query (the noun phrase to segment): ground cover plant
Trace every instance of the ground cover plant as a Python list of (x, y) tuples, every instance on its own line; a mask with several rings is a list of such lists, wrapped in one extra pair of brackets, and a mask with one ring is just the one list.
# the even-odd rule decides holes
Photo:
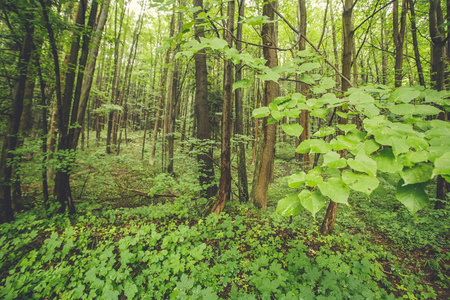
[[(319, 235), (319, 224), (305, 211), (291, 218), (283, 217), (275, 211), (278, 200), (291, 190), (288, 186), (290, 170), (286, 172), (286, 166), (292, 163), (280, 147), (276, 165), (277, 173), (269, 193), (270, 203), (268, 211), (260, 211), (247, 204), (234, 201), (229, 203), (224, 214), (203, 216), (202, 211), (207, 199), (198, 198), (199, 189), (196, 174), (189, 174), (189, 163), (175, 170), (179, 175), (174, 178), (143, 167), (141, 161), (133, 158), (134, 146), (125, 146), (122, 157), (96, 156), (94, 148), (81, 153), (74, 177), (80, 183), (73, 190), (82, 194), (77, 216), (56, 214), (58, 204), (52, 204), (50, 210), (45, 210), (38, 199), (12, 222), (0, 225), (0, 270), (1, 278), (0, 297), (6, 299), (125, 299), (369, 299), (445, 299), (448, 295), (449, 280), (448, 225), (441, 220), (448, 219), (448, 210), (438, 211), (426, 209), (414, 217), (395, 200), (394, 187), (385, 182), (370, 202), (357, 200), (364, 195), (355, 193), (350, 196), (350, 206), (342, 209), (334, 234), (327, 236)], [(188, 153), (180, 153), (176, 156), (187, 162), (191, 159)], [(171, 193), (178, 197), (159, 197)], [(106, 187), (101, 182), (110, 182)], [(103, 186), (103, 191), (94, 187)], [(316, 217), (321, 218), (322, 210)], [(139, 194), (147, 190), (147, 195)]]

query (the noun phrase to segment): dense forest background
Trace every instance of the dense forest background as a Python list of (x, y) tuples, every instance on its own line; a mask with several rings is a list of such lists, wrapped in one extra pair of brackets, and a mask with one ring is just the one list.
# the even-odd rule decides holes
[(0, 296), (6, 299), (59, 298), (306, 299), (389, 298), (446, 299), (450, 296), (449, 209), (447, 197), (450, 179), (450, 91), (450, 1), (433, 0), (255, 1), (158, 0), (150, 1), (102, 0), (58, 1), (0, 0), (0, 118), (1, 150), (0, 173)]

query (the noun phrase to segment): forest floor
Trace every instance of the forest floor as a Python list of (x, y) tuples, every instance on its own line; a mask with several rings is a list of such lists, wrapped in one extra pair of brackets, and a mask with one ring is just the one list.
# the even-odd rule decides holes
[[(450, 299), (450, 259), (449, 226), (450, 204), (443, 210), (434, 210), (432, 206), (412, 215), (394, 198), (392, 178), (383, 178), (382, 184), (369, 199), (358, 193), (351, 194), (350, 206), (340, 205), (335, 230), (329, 237), (317, 233), (324, 214), (324, 208), (314, 218), (305, 211), (292, 218), (285, 218), (275, 212), (277, 201), (292, 191), (287, 185), (286, 176), (301, 169), (294, 157), (294, 147), (283, 142), (277, 145), (274, 179), (269, 189), (269, 208), (265, 211), (257, 210), (250, 204), (233, 200), (228, 203), (223, 214), (204, 216), (207, 199), (200, 198), (194, 153), (178, 148), (174, 159), (175, 177), (162, 172), (161, 160), (152, 167), (140, 160), (141, 139), (134, 134), (122, 148), (121, 155), (105, 155), (103, 148), (91, 148), (79, 153), (71, 181), (73, 193), (76, 199), (77, 215), (58, 215), (56, 203), (47, 212), (43, 208), (35, 162), (29, 161), (23, 163), (23, 202), (16, 206), (22, 210), (12, 223), (0, 225), (0, 299), (239, 299)], [(248, 176), (251, 182), (253, 166), (248, 165)], [(251, 161), (251, 149), (246, 160)]]

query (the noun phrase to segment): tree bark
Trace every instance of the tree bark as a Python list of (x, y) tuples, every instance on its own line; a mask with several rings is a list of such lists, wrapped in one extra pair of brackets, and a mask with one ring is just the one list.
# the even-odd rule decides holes
[(402, 85), (403, 73), (403, 51), (404, 39), (406, 26), (407, 0), (402, 0), (402, 9), (400, 21), (400, 28), (399, 30), (398, 13), (398, 0), (393, 1), (393, 36), (395, 47), (395, 68), (394, 66), (395, 72), (395, 87), (399, 87)]
[[(274, 160), (276, 136), (276, 124), (267, 125), (267, 117), (263, 121), (263, 139), (261, 162), (258, 170), (254, 170), (259, 173), (257, 180), (253, 182), (253, 188), (252, 195), (254, 195), (253, 203), (260, 208), (267, 209), (267, 193), (269, 184), (272, 177)], [(275, 24), (273, 23), (267, 23), (262, 26), (262, 36), (264, 48), (263, 49), (263, 54), (266, 61), (266, 66), (274, 69), (278, 64), (276, 37)], [(280, 89), (278, 83), (273, 81), (266, 81), (264, 85), (264, 92), (265, 104), (268, 105), (280, 94)], [(276, 7), (276, 1), (264, 5), (263, 10), (263, 16), (268, 17), (271, 21), (275, 20), (275, 16), (274, 7)]]
[[(220, 182), (216, 200), (211, 210), (211, 213), (220, 214), (222, 211), (226, 203), (230, 199), (231, 185), (231, 141), (232, 121), (233, 99), (232, 84), (233, 86), (233, 63), (229, 60), (225, 60), (224, 65), (223, 94), (222, 119), (222, 126), (221, 131), (222, 135), (221, 142), (221, 171)], [(225, 38), (230, 48), (233, 48), (233, 38), (235, 2), (234, 0), (228, 1), (228, 18), (225, 33)]]
[(25, 33), (21, 47), (17, 68), (19, 72), (18, 78), (14, 85), (12, 103), (7, 128), (7, 132), (4, 138), (1, 156), (0, 167), (0, 177), (2, 184), (3, 200), (0, 208), (0, 223), (14, 220), (14, 214), (12, 205), (11, 190), (11, 183), (13, 167), (7, 162), (14, 159), (14, 154), (12, 153), (16, 148), (18, 137), (19, 128), (23, 107), (25, 87), (27, 79), (28, 67), (32, 50), (32, 43), (34, 28), (31, 23), (32, 19), (31, 14), (27, 14), (27, 19), (24, 25)]
[[(345, 0), (343, 10), (343, 48), (342, 71), (342, 75), (346, 78), (350, 78), (351, 73), (352, 59), (352, 53), (354, 40), (353, 39), (354, 30), (353, 19), (353, 0)], [(322, 224), (321, 231), (322, 235), (329, 235), (333, 231), (337, 215), (337, 209), (339, 204), (331, 200)], [(347, 91), (350, 87), (350, 83), (346, 80), (342, 80), (341, 83), (343, 92)], [(344, 118), (340, 118), (339, 121), (340, 124), (346, 124), (348, 119)], [(345, 156), (345, 152), (340, 152), (341, 156)]]
[[(84, 118), (87, 105), (89, 98), (90, 91), (92, 86), (93, 77), (95, 70), (102, 34), (108, 15), (110, 0), (107, 0), (102, 3), (101, 9), (97, 18), (96, 27), (93, 34), (91, 46), (89, 52), (89, 62), (88, 62), (84, 72), (84, 79), (80, 94), (80, 98), (79, 107), (76, 120), (77, 124), (84, 125)], [(81, 127), (76, 127), (74, 133), (72, 143), (74, 149), (76, 149), (81, 131)]]
[[(197, 119), (197, 138), (202, 143), (211, 141), (211, 130), (208, 101), (207, 78), (207, 68), (206, 53), (204, 49), (202, 49), (195, 54), (196, 91), (195, 98), (195, 103)], [(212, 158), (212, 150), (208, 144), (208, 149), (204, 149), (203, 152), (197, 155), (197, 159), (199, 167), (199, 177), (203, 196), (208, 198), (212, 197), (216, 194), (217, 188), (216, 184), (214, 182), (214, 168)], [(196, 20), (195, 31), (195, 39), (200, 42), (200, 38), (205, 36), (203, 26), (201, 26), (202, 21), (198, 17), (199, 11), (193, 14)], [(203, 10), (203, 0), (194, 0), (194, 7), (199, 7)]]
[[(239, 197), (240, 202), (247, 202), (249, 197), (248, 192), (248, 185), (246, 164), (245, 151), (245, 145), (243, 142), (239, 142), (237, 147), (238, 149), (237, 159), (238, 161), (238, 175)], [(235, 89), (235, 106), (236, 116), (235, 129), (235, 133), (239, 135), (244, 135), (244, 124), (243, 117), (244, 113), (243, 104), (243, 92), (241, 88)], [(239, 4), (238, 13), (238, 20), (236, 36), (236, 48), (240, 53), (242, 50), (242, 31), (243, 27), (241, 21), (244, 19), (245, 0), (241, 0)], [(242, 63), (240, 63), (236, 66), (235, 77), (235, 82), (242, 80)]]
[[(429, 30), (432, 43), (431, 48), (431, 84), (434, 89), (440, 91), (445, 89), (445, 48), (446, 46), (445, 33), (441, 25), (444, 21), (441, 7), (440, 0), (430, 0), (429, 17)], [(446, 194), (448, 185), (443, 177), (439, 175), (437, 179), (436, 198), (438, 199), (435, 204), (435, 209), (443, 209), (445, 205)], [(447, 117), (447, 113), (440, 113), (438, 117), (441, 120), (448, 121)]]
[(425, 86), (425, 81), (423, 73), (422, 65), (420, 57), (419, 46), (418, 48), (417, 31), (416, 20), (415, 13), (414, 0), (409, 0), (410, 20), (411, 24), (412, 38), (414, 51), (416, 66), (418, 73), (419, 83), (421, 86)]

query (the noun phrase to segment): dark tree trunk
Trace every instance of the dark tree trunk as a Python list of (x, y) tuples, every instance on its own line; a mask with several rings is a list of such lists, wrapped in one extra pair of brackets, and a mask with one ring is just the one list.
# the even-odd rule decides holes
[(421, 86), (425, 86), (425, 82), (420, 56), (417, 37), (417, 30), (415, 17), (415, 13), (414, 0), (409, 0), (410, 18), (412, 34), (412, 38), (414, 51), (416, 65), (418, 73), (419, 83)]
[[(430, 0), (429, 17), (429, 27), (432, 44), (431, 49), (431, 83), (433, 88), (440, 91), (445, 89), (445, 50), (446, 44), (444, 28), (440, 26), (444, 23), (440, 0)], [(443, 177), (439, 175), (437, 178), (436, 198), (438, 199), (435, 204), (435, 209), (443, 209), (445, 205), (446, 194), (448, 185)], [(447, 121), (447, 113), (440, 113), (438, 117), (441, 120)]]
[[(239, 197), (240, 202), (247, 202), (249, 197), (248, 192), (248, 186), (246, 165), (245, 152), (245, 145), (242, 141), (237, 145), (238, 151), (238, 175)], [(244, 135), (244, 124), (243, 117), (244, 113), (243, 106), (243, 93), (241, 88), (235, 89), (235, 105), (236, 117), (235, 130), (236, 134), (240, 135)], [(242, 42), (239, 40), (242, 40), (242, 25), (239, 21), (243, 20), (244, 16), (245, 0), (241, 0), (239, 4), (238, 14), (239, 16), (237, 27), (236, 39), (236, 48), (239, 52), (242, 51)], [(242, 80), (242, 64), (240, 63), (236, 66), (235, 79), (236, 82)]]
[[(232, 84), (233, 86), (233, 63), (227, 59), (224, 64), (223, 95), (222, 122), (221, 157), (221, 171), (220, 182), (216, 201), (211, 209), (211, 213), (220, 214), (222, 211), (226, 203), (230, 198), (231, 186), (231, 141), (232, 121), (233, 99)], [(228, 19), (225, 34), (225, 38), (230, 48), (233, 46), (233, 41), (232, 37), (234, 24), (235, 1), (233, 0), (228, 2)]]
[(6, 163), (14, 158), (14, 154), (12, 153), (16, 148), (18, 136), (20, 121), (23, 109), (23, 106), (25, 87), (27, 79), (28, 65), (30, 60), (32, 49), (32, 43), (34, 28), (30, 22), (32, 20), (31, 15), (27, 14), (28, 19), (25, 22), (24, 28), (25, 32), (23, 39), (22, 47), (19, 55), (19, 59), (17, 68), (19, 71), (19, 75), (14, 87), (10, 114), (7, 127), (7, 132), (4, 138), (1, 156), (0, 167), (0, 176), (2, 187), (3, 197), (0, 209), (0, 222), (8, 222), (14, 220), (14, 216), (12, 204), (11, 191), (11, 183), (13, 167), (10, 164)]
[[(210, 122), (208, 101), (207, 78), (207, 68), (206, 53), (204, 49), (202, 49), (195, 54), (196, 92), (195, 97), (195, 101), (197, 120), (197, 137), (200, 142), (209, 142), (211, 138), (211, 126)], [(217, 190), (217, 186), (214, 182), (214, 169), (212, 157), (212, 149), (208, 149), (197, 155), (197, 159), (199, 167), (199, 179), (203, 190), (202, 195), (208, 198), (215, 196)], [(196, 19), (195, 36), (196, 40), (200, 42), (200, 37), (205, 37), (204, 28), (200, 25), (202, 20), (197, 18), (200, 11), (194, 14), (194, 18)], [(194, 7), (199, 7), (203, 9), (203, 0), (194, 0)]]
[(395, 74), (395, 87), (399, 87), (402, 85), (403, 73), (403, 49), (405, 33), (406, 26), (407, 0), (402, 0), (402, 9), (400, 21), (400, 28), (399, 30), (398, 13), (398, 0), (393, 1), (393, 36), (395, 47), (395, 68), (394, 66)]

